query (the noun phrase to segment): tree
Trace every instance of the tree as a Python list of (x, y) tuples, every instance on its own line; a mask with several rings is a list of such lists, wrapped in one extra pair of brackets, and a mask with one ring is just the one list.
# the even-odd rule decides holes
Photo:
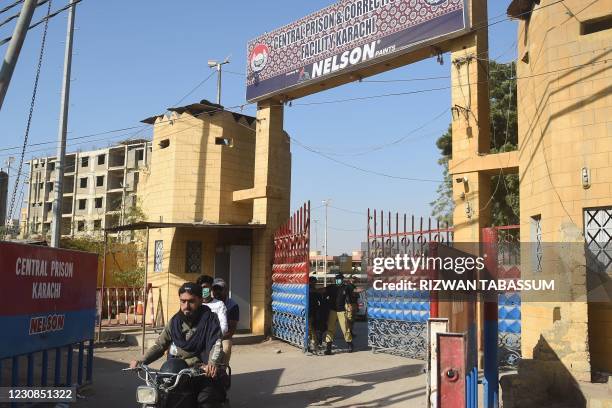
[[(515, 75), (516, 67), (515, 62), (505, 63), (497, 63), (491, 60), (489, 67), (491, 140), (490, 151), (494, 153), (516, 150), (518, 145), (517, 104), (516, 79)], [(490, 203), (492, 215), (492, 225), (504, 225), (515, 224), (519, 222), (519, 184), (518, 175), (500, 175), (492, 177), (492, 198)], [(443, 168), (444, 181), (437, 189), (438, 198), (430, 203), (433, 216), (443, 222), (448, 222), (452, 224), (452, 216), (454, 205), (452, 198), (452, 179), (448, 172), (448, 164), (452, 154), (452, 124), (447, 131), (435, 142), (442, 157), (437, 161)]]
[(452, 125), (449, 125), (447, 132), (440, 137), (436, 142), (436, 146), (440, 149), (442, 158), (438, 159), (438, 164), (442, 166), (443, 170), (443, 182), (438, 186), (437, 190), (438, 198), (429, 204), (432, 206), (432, 215), (442, 223), (449, 225), (452, 224), (453, 203), (452, 196), (452, 180), (448, 171), (448, 163), (452, 153)]

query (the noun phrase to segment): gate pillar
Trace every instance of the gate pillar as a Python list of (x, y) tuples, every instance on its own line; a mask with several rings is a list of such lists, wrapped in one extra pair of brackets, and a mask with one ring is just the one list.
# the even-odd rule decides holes
[(253, 210), (253, 223), (266, 225), (264, 229), (257, 229), (253, 231), (252, 285), (251, 292), (253, 311), (252, 322), (252, 331), (256, 334), (263, 334), (270, 331), (271, 323), (271, 312), (270, 308), (271, 294), (271, 276), (273, 257), (273, 237), (276, 230), (289, 216), (291, 177), (291, 160), (289, 136), (283, 131), (283, 105), (278, 100), (268, 100), (257, 103), (256, 126), (254, 185), (252, 189), (240, 191), (240, 200), (252, 200)]
[(481, 236), (480, 232), (483, 227), (488, 226), (490, 215), (488, 201), (490, 197), (490, 181), (491, 173), (478, 171), (481, 155), (490, 153), (490, 109), (488, 75), (488, 49), (487, 0), (471, 0), (469, 11), (473, 29), (472, 33), (455, 40), (452, 45), (451, 56), (452, 160), (448, 167), (453, 179), (453, 198), (455, 205), (453, 217), (455, 242), (478, 242)]

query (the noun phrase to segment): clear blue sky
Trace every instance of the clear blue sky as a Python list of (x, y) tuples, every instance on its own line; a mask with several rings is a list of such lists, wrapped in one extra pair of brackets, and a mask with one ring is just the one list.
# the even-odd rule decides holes
[[(77, 10), (69, 132), (69, 138), (140, 125), (140, 119), (162, 112), (177, 102), (209, 74), (207, 60), (231, 55), (232, 63), (225, 68), (236, 73), (224, 75), (223, 102), (227, 107), (245, 104), (245, 83), (246, 45), (248, 40), (331, 4), (330, 0), (312, 0), (301, 2), (278, 0), (213, 2), (198, 0), (167, 1), (151, 0), (83, 0)], [(441, 176), (435, 139), (449, 126), (450, 112), (444, 115), (400, 144), (365, 155), (356, 155), (374, 146), (395, 140), (434, 118), (450, 106), (450, 91), (444, 90), (418, 94), (335, 104), (286, 107), (285, 129), (301, 142), (332, 155), (336, 159), (367, 169), (393, 175), (439, 180)], [(429, 202), (435, 198), (436, 183), (404, 181), (366, 174), (331, 161), (293, 144), (292, 209), (309, 199), (313, 205), (312, 218), (319, 220), (318, 243), (322, 246), (324, 213), (320, 201), (330, 197), (333, 206), (363, 213), (355, 214), (331, 208), (329, 214), (329, 251), (334, 254), (358, 248), (365, 235), (366, 211), (368, 207), (428, 216), (430, 212)], [(57, 138), (66, 17), (65, 13), (51, 20), (29, 143), (53, 141)], [(29, 108), (42, 32), (42, 25), (29, 32), (10, 88), (0, 114), (0, 149), (21, 145)], [(302, 99), (300, 103), (445, 87), (450, 84), (447, 79), (398, 83), (355, 83)], [(504, 62), (515, 58), (516, 22), (505, 21), (490, 27), (490, 55)], [(446, 54), (443, 67), (432, 58), (370, 79), (416, 78), (445, 76), (450, 74), (449, 58)], [(68, 151), (104, 146), (134, 134), (132, 130), (68, 142)], [(216, 98), (214, 76), (183, 103)], [(493, 0), (489, 2), (489, 16), (502, 19), (509, 1)], [(27, 158), (55, 153), (54, 144), (28, 148)], [(18, 150), (0, 150), (1, 166), (9, 155), (19, 156)], [(14, 22), (0, 28), (1, 39), (11, 35)], [(66, 5), (68, 0), (54, 0), (53, 10)], [(46, 5), (37, 10), (34, 21), (45, 15)], [(151, 131), (145, 130), (137, 135), (149, 137)], [(254, 114), (253, 106), (245, 108), (245, 113)], [(6, 44), (0, 50), (4, 55)], [(313, 248), (315, 231), (313, 223)]]

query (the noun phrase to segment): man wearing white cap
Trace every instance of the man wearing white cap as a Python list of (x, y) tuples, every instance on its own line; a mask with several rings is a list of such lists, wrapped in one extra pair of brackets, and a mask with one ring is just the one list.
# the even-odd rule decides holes
[(228, 329), (223, 338), (223, 347), (226, 357), (226, 364), (229, 364), (231, 354), (232, 342), (232, 338), (236, 330), (239, 319), (239, 306), (235, 301), (228, 297), (228, 294), (226, 282), (220, 278), (215, 278), (213, 284), (213, 296), (218, 299), (224, 302), (227, 310), (227, 317)]

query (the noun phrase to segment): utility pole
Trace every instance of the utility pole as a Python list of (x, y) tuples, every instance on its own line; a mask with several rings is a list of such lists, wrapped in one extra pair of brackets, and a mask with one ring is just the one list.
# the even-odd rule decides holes
[(10, 182), (10, 172), (12, 163), (15, 161), (15, 157), (11, 156), (9, 158), (5, 160), (5, 161), (7, 168), (7, 175), (9, 179), (9, 184)]
[(58, 134), (58, 142), (56, 158), (56, 169), (57, 179), (54, 185), (53, 219), (51, 230), (51, 246), (56, 248), (60, 246), (61, 231), (62, 225), (62, 208), (63, 186), (64, 167), (66, 146), (66, 138), (68, 118), (70, 87), (71, 65), (72, 61), (73, 41), (75, 10), (75, 0), (70, 0), (70, 5), (68, 17), (68, 22), (65, 51), (65, 56), (62, 91), (61, 98), (60, 122)]
[[(10, 156), (9, 158), (5, 160), (5, 164), (7, 169), (6, 174), (6, 191), (0, 191), (0, 229), (2, 229), (2, 232), (0, 232), (0, 239), (5, 239), (9, 233), (8, 229), (10, 220), (12, 220), (12, 217), (7, 206), (8, 192), (8, 188), (10, 184), (10, 172), (12, 163), (15, 161), (15, 157)], [(0, 168), (0, 172), (3, 170)]]
[(37, 7), (38, 0), (25, 0), (10, 42), (4, 58), (0, 72), (0, 109), (1, 109), (22, 47), (36, 7)]
[(319, 252), (318, 247), (318, 224), (319, 220), (315, 219), (313, 220), (315, 227), (315, 247), (314, 245), (315, 250), (315, 275), (318, 275), (318, 265), (319, 263), (317, 257), (319, 255), (316, 255)]
[(325, 224), (324, 247), (324, 287), (328, 286), (327, 285), (327, 281), (328, 267), (327, 263), (328, 245), (327, 238), (328, 240), (328, 208), (330, 200), (331, 199), (327, 199), (322, 202), (325, 207)]
[(221, 100), (222, 78), (222, 65), (228, 64), (230, 63), (229, 56), (222, 62), (219, 62), (215, 60), (209, 60), (207, 65), (211, 68), (216, 68), (217, 70), (217, 104), (221, 106)]

